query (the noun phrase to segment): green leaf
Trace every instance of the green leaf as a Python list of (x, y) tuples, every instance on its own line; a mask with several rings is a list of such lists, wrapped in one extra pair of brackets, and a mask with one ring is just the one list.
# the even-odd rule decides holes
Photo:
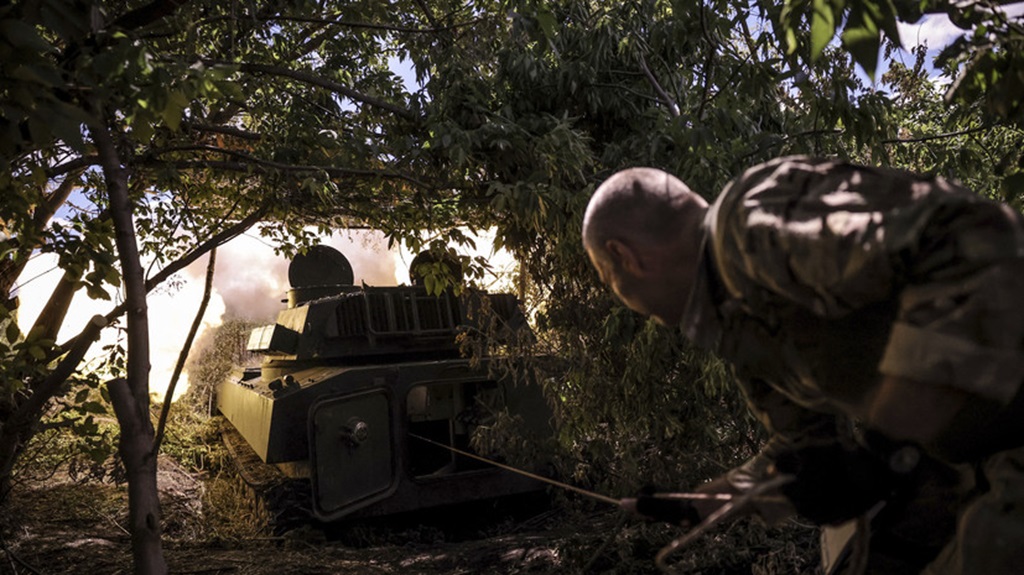
[(62, 80), (59, 74), (55, 68), (49, 66), (27, 65), (23, 65), (12, 68), (8, 74), (11, 79), (21, 80), (49, 87), (54, 87), (62, 84)]
[(813, 0), (811, 28), (811, 59), (815, 60), (820, 56), (824, 49), (834, 36), (836, 27), (835, 20), (835, 15), (832, 7), (827, 0)]
[(85, 146), (82, 131), (87, 119), (84, 111), (63, 102), (51, 102), (54, 109), (49, 124), (54, 135), (70, 146), (80, 151), (85, 151)]
[(87, 387), (78, 391), (75, 396), (74, 403), (82, 403), (88, 398), (90, 391)]
[(537, 11), (536, 18), (539, 26), (546, 38), (550, 41), (554, 39), (556, 28), (556, 20), (553, 13), (549, 10), (544, 9)]
[(81, 425), (77, 429), (79, 435), (91, 435), (97, 433), (99, 428), (97, 423), (96, 425), (93, 417), (90, 414)]
[(121, 276), (118, 269), (113, 267), (108, 267), (105, 272), (103, 278), (106, 282), (112, 285), (119, 285), (121, 281)]
[(879, 12), (878, 16), (875, 21), (890, 40), (898, 46), (902, 48), (902, 43), (899, 34), (897, 22), (897, 10), (892, 0), (882, 0), (878, 6)]
[(179, 128), (183, 111), (188, 105), (188, 101), (185, 95), (180, 91), (176, 91), (169, 92), (169, 100), (162, 112), (162, 117), (166, 125), (173, 131), (177, 131)]
[(121, 50), (107, 50), (95, 56), (93, 60), (93, 68), (97, 75), (102, 78), (110, 78), (121, 72), (125, 66), (125, 53)]
[(224, 97), (241, 100), (245, 97), (244, 93), (241, 87), (238, 83), (231, 81), (216, 81), (215, 86)]
[(153, 135), (155, 131), (148, 114), (140, 114), (135, 115), (131, 124), (133, 132), (133, 136), (140, 141), (145, 142), (149, 140)]
[(4, 37), (9, 43), (17, 48), (21, 48), (31, 52), (40, 53), (46, 53), (54, 50), (53, 46), (39, 35), (33, 26), (22, 21), (18, 20), (5, 19), (0, 22), (0, 36)]
[(861, 5), (855, 5), (851, 13), (846, 27), (841, 37), (843, 44), (873, 82), (876, 73), (881, 40), (878, 26), (869, 14), (865, 11)]
[(16, 322), (11, 321), (6, 328), (6, 338), (9, 343), (16, 342), (19, 338), (21, 334), (20, 330)]
[(86, 291), (88, 296), (92, 299), (108, 301), (112, 298), (110, 296), (99, 284), (86, 284)]

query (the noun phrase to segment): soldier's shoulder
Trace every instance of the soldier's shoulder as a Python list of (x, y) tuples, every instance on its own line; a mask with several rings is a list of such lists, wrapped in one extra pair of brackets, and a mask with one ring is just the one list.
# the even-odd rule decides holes
[(716, 199), (716, 211), (722, 215), (728, 214), (768, 199), (783, 199), (788, 196), (800, 193), (807, 188), (808, 182), (835, 171), (838, 161), (808, 156), (786, 156), (773, 159), (750, 167), (726, 184)]
[(742, 195), (763, 190), (771, 186), (777, 188), (793, 182), (796, 179), (803, 180), (813, 174), (822, 174), (834, 170), (836, 162), (832, 160), (807, 156), (783, 156), (750, 167), (729, 182), (722, 191), (722, 195)]
[(892, 195), (896, 197), (912, 194), (916, 197), (932, 195), (935, 191), (961, 193), (965, 191), (954, 183), (932, 174), (921, 174), (895, 168), (866, 166), (842, 159), (796, 155), (776, 158), (751, 167), (727, 184), (721, 194), (723, 203), (732, 203), (738, 206), (748, 202), (752, 205), (762, 201), (777, 201), (796, 196), (810, 198), (831, 194), (837, 191), (854, 191), (869, 197)]

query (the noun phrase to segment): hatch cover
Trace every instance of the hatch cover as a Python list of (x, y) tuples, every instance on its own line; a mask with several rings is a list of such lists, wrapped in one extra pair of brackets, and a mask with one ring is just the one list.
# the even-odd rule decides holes
[(387, 390), (379, 389), (320, 400), (310, 410), (310, 448), (315, 514), (322, 520), (336, 519), (388, 496), (397, 486), (390, 414), (391, 397)]

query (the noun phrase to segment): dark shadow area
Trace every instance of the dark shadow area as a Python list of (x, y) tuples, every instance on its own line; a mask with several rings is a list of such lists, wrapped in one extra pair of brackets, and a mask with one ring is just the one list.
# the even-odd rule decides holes
[(498, 498), (462, 503), (386, 516), (314, 525), (317, 529), (322, 530), (327, 540), (358, 548), (382, 545), (420, 544), (460, 542), (517, 533), (525, 533), (546, 529), (560, 515), (559, 510), (551, 506), (551, 498), (546, 492), (535, 492)]

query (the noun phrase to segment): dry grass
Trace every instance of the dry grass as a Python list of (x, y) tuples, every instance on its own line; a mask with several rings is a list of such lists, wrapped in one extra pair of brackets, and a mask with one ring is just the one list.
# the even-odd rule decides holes
[(218, 540), (247, 540), (270, 536), (269, 521), (269, 514), (253, 497), (251, 489), (235, 473), (225, 472), (206, 481), (206, 489), (202, 502), (204, 510), (206, 532), (205, 536), (209, 539)]

